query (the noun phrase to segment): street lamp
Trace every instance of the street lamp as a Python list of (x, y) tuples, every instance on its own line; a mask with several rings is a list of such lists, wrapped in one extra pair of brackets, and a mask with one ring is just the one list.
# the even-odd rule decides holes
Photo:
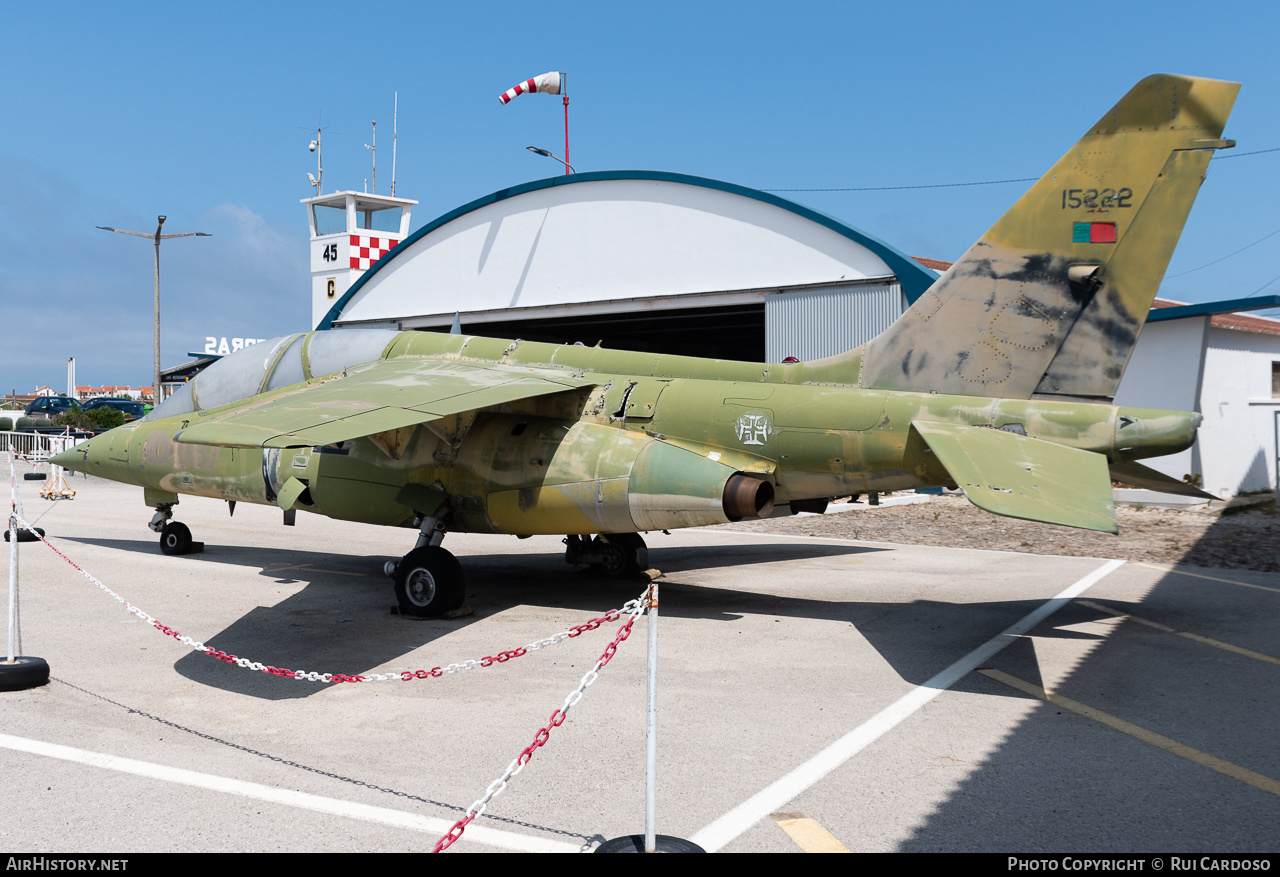
[(165, 215), (159, 215), (156, 231), (152, 234), (124, 230), (110, 227), (98, 226), (99, 229), (147, 238), (153, 238), (155, 247), (154, 324), (154, 338), (153, 403), (158, 405), (161, 401), (160, 331), (159, 310), (160, 242), (166, 239), (191, 236), (213, 236), (202, 232), (161, 235), (161, 228), (166, 219)]
[(576, 173), (576, 169), (566, 161), (556, 156), (548, 150), (533, 146), (527, 146), (526, 149), (539, 155), (552, 158), (565, 166), (568, 172)]

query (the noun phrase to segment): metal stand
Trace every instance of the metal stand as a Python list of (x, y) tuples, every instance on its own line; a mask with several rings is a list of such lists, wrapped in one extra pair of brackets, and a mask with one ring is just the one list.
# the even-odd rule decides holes
[(21, 502), (17, 484), (15, 458), (12, 448), (9, 452), (11, 476), (11, 510), (8, 521), (8, 539), (10, 548), (9, 573), (8, 645), (7, 660), (0, 662), (0, 691), (23, 690), (48, 683), (49, 666), (42, 658), (17, 655), (21, 649), (18, 619), (18, 547), (19, 537), (18, 516), (21, 511)]
[(689, 840), (655, 833), (656, 816), (657, 704), (657, 629), (659, 601), (657, 580), (662, 574), (656, 570), (647, 570), (645, 574), (651, 578), (651, 602), (647, 612), (648, 640), (647, 710), (646, 723), (646, 779), (645, 834), (618, 837), (607, 841), (596, 849), (595, 853), (705, 853), (704, 849)]

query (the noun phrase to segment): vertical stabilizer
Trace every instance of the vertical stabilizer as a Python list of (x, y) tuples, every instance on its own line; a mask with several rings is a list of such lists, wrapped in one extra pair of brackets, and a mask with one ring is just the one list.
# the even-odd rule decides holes
[(1156, 74), (1141, 81), (1111, 110), (887, 331), (867, 345), (863, 356), (862, 387), (1018, 398), (1049, 396), (1106, 399), (1113, 397), (1214, 151), (1230, 144), (1220, 138), (1240, 85), (1233, 82)]

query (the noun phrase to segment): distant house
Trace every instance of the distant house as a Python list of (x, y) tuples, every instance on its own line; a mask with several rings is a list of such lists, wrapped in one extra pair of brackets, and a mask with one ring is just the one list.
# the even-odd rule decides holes
[(1173, 477), (1199, 476), (1205, 489), (1222, 497), (1276, 488), (1278, 444), (1280, 437), (1280, 320), (1230, 311), (1245, 305), (1238, 301), (1190, 305), (1157, 298), (1114, 401), (1119, 405), (1198, 411), (1205, 417), (1195, 446), (1181, 453), (1143, 462)]

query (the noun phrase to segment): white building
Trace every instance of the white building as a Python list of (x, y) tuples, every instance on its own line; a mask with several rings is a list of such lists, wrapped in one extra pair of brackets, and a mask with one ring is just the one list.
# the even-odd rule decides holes
[[(1276, 488), (1277, 460), (1280, 437), (1280, 320), (1231, 312), (1256, 303), (1241, 300), (1188, 306), (1158, 299), (1116, 395), (1115, 404), (1202, 412), (1204, 418), (1195, 447), (1181, 453), (1144, 462), (1179, 480), (1186, 475), (1201, 476), (1205, 489), (1222, 497)], [(1262, 302), (1275, 306), (1275, 295)]]

